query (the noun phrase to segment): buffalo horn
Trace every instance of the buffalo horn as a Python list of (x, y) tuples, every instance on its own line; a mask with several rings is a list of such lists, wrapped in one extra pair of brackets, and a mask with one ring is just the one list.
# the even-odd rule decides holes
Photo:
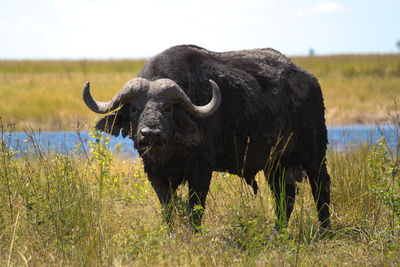
[(174, 98), (180, 101), (181, 105), (194, 116), (203, 118), (212, 115), (219, 108), (221, 101), (221, 95), (219, 87), (214, 81), (210, 79), (209, 82), (211, 83), (213, 96), (212, 97), (211, 101), (207, 104), (203, 106), (198, 106), (193, 104), (192, 102), (182, 89), (178, 86), (176, 91), (174, 92), (175, 94)]
[[(142, 78), (134, 78), (127, 83), (109, 102), (101, 102), (94, 99), (90, 93), (90, 83), (86, 82), (83, 89), (83, 99), (85, 103), (93, 112), (103, 114), (107, 113), (114, 110), (131, 99), (140, 95), (146, 95), (149, 87), (149, 81)], [(194, 105), (185, 93), (177, 84), (173, 89), (169, 88), (167, 95), (181, 105), (193, 115), (197, 117), (207, 117), (211, 115), (219, 108), (221, 101), (221, 96), (219, 86), (211, 79), (208, 81), (211, 83), (213, 95), (211, 100), (208, 104), (201, 106)]]
[(106, 102), (101, 102), (96, 100), (91, 96), (90, 91), (90, 83), (86, 82), (83, 89), (83, 99), (85, 103), (93, 112), (97, 113), (104, 114), (116, 109), (122, 104), (135, 97), (144, 93), (146, 89), (142, 85), (149, 82), (147, 80), (140, 78), (136, 78), (129, 81), (110, 101)]

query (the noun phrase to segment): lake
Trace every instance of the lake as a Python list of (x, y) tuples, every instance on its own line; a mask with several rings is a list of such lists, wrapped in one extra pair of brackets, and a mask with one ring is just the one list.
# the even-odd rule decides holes
[[(338, 126), (328, 127), (328, 132), (329, 146), (340, 150), (347, 146), (354, 146), (366, 142), (373, 145), (382, 135), (381, 130), (385, 134), (388, 144), (393, 147), (397, 144), (398, 140), (393, 126), (382, 126), (379, 131), (375, 125), (354, 125), (350, 126)], [(85, 147), (86, 151), (88, 151), (88, 142), (92, 138), (88, 136), (88, 132), (80, 132), (80, 139), (76, 132), (42, 132), (31, 135), (35, 144), (40, 145), (43, 152), (53, 152), (66, 154), (72, 152), (76, 144), (83, 143)], [(122, 157), (137, 157), (137, 152), (133, 146), (133, 142), (128, 138), (117, 137), (111, 136), (110, 141), (110, 149), (116, 153), (117, 149)], [(8, 139), (8, 142), (11, 142), (12, 146), (19, 151), (30, 151), (33, 149), (32, 140), (27, 142), (28, 138), (27, 134), (23, 132), (16, 133), (12, 133), (11, 138), (8, 134), (4, 134), (4, 138)]]

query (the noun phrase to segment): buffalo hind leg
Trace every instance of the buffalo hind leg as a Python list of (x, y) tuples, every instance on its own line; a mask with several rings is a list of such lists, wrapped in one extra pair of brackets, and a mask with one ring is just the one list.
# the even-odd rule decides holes
[(295, 199), (296, 185), (287, 183), (282, 175), (276, 175), (269, 177), (268, 181), (271, 191), (274, 196), (275, 202), (275, 210), (277, 218), (276, 228), (279, 232), (281, 229), (286, 227), (293, 209)]
[(321, 224), (321, 231), (326, 232), (330, 230), (330, 213), (329, 209), (330, 199), (330, 186), (331, 182), (329, 174), (328, 175), (326, 167), (326, 163), (324, 160), (319, 169), (317, 170), (307, 170), (307, 172), (312, 190), (313, 197), (317, 207), (318, 215), (319, 220)]
[(193, 179), (189, 179), (189, 197), (190, 217), (189, 215), (191, 225), (196, 232), (200, 231), (201, 221), (204, 212), (205, 206), (206, 197), (209, 190), (210, 183), (211, 179), (211, 173), (207, 176), (199, 177)]

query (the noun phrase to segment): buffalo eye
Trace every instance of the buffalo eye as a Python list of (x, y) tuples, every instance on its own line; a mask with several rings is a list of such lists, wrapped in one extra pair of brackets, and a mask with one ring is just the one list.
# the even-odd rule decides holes
[(134, 106), (131, 106), (130, 109), (130, 114), (134, 114), (138, 112), (138, 108)]
[(172, 111), (172, 105), (170, 104), (163, 104), (162, 106), (162, 110), (167, 113), (171, 113)]

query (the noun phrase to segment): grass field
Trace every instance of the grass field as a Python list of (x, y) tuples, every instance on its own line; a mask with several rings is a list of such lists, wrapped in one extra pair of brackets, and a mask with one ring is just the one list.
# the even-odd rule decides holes
[[(30, 138), (23, 142), (35, 152), (19, 155), (21, 148), (11, 148), (11, 134), (31, 126), (45, 130), (72, 130), (78, 120), (88, 125), (96, 116), (85, 107), (81, 98), (82, 85), (90, 79), (95, 98), (107, 100), (140, 70), (145, 61), (122, 60), (118, 61), (0, 61), (0, 266), (176, 266), (288, 266), (330, 266), (335, 265), (400, 266), (400, 148), (389, 149), (382, 138), (375, 144), (350, 145), (341, 151), (331, 148), (327, 154), (328, 170), (332, 179), (331, 216), (333, 232), (332, 238), (324, 238), (317, 233), (319, 225), (308, 182), (300, 184), (294, 210), (288, 228), (278, 235), (274, 231), (274, 211), (272, 199), (263, 174), (256, 175), (261, 194), (255, 197), (241, 178), (225, 173), (214, 173), (204, 215), (202, 232), (194, 234), (187, 222), (187, 187), (179, 188), (175, 212), (175, 224), (172, 231), (163, 223), (158, 199), (147, 179), (140, 160), (128, 160), (110, 152), (106, 138), (95, 132), (88, 152), (79, 145), (67, 155), (48, 153)], [(297, 57), (295, 61), (316, 75), (321, 84), (325, 98), (328, 124), (369, 123), (386, 121), (388, 109), (400, 92), (400, 55), (377, 55), (349, 56)], [(400, 118), (397, 119), (397, 130), (400, 130)], [(16, 127), (6, 123), (15, 121)]]
[[(133, 60), (87, 61), (0, 61), (0, 115), (4, 121), (17, 121), (17, 129), (21, 130), (29, 125), (42, 130), (71, 130), (77, 121), (90, 122), (96, 117), (84, 104), (81, 98), (82, 86), (88, 79), (91, 83), (94, 96), (100, 100), (108, 100), (130, 79), (135, 76), (146, 60)], [(292, 59), (314, 74), (321, 84), (325, 100), (327, 122), (332, 125), (360, 123), (364, 124), (387, 120), (388, 107), (393, 105), (393, 99), (400, 95), (400, 54), (392, 55), (364, 55), (297, 57)]]
[(108, 150), (107, 139), (96, 133), (91, 133), (94, 138), (90, 145), (90, 151), (83, 151), (79, 145), (68, 155), (46, 153), (31, 137), (24, 141), (36, 152), (17, 157), (18, 149), (10, 149), (10, 133), (3, 133), (0, 138), (0, 265), (5, 266), (189, 266), (322, 266), (343, 265), (366, 266), (395, 266), (400, 264), (400, 197), (399, 150), (392, 158), (383, 139), (373, 147), (362, 145), (339, 152), (333, 149), (328, 152), (328, 166), (332, 181), (331, 217), (333, 233), (332, 238), (324, 238), (317, 233), (319, 225), (308, 182), (300, 184), (294, 210), (288, 228), (278, 235), (274, 231), (274, 212), (272, 198), (263, 174), (256, 175), (261, 194), (254, 197), (250, 188), (238, 177), (224, 173), (214, 173), (208, 198), (201, 233), (194, 234), (188, 224), (187, 197), (187, 188), (182, 186), (178, 191), (175, 213), (175, 224), (171, 232), (163, 222), (158, 200), (147, 179), (140, 161), (124, 160)]
[(94, 97), (107, 100), (130, 79), (135, 76), (145, 62), (144, 60), (121, 60), (119, 61), (0, 61), (0, 115), (4, 121), (13, 121), (17, 123), (17, 129), (21, 130), (29, 126), (46, 131), (51, 130), (71, 130), (78, 120), (82, 122), (92, 122), (96, 115), (91, 112), (84, 104), (82, 98), (82, 91), (83, 85), (87, 80), (91, 81)]
[(294, 58), (294, 61), (315, 75), (318, 79), (321, 85), (325, 100), (327, 122), (332, 125), (351, 124), (374, 124), (376, 121), (381, 122), (388, 120), (388, 108), (394, 105), (393, 100), (400, 97), (400, 54), (393, 54), (391, 55), (349, 55), (304, 57)]

